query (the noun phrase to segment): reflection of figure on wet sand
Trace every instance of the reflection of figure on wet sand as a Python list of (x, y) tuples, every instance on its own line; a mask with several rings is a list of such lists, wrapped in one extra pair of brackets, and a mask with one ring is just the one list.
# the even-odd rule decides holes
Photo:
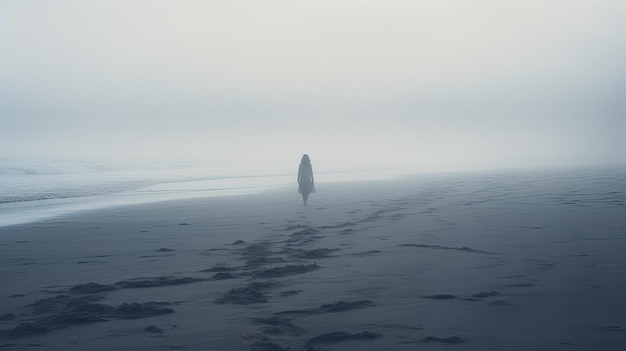
[(298, 191), (301, 195), (302, 193), (303, 203), (306, 207), (307, 203), (309, 194), (315, 192), (314, 181), (312, 169), (309, 156), (306, 154), (304, 154), (301, 160), (299, 167), (297, 180), (299, 185)]

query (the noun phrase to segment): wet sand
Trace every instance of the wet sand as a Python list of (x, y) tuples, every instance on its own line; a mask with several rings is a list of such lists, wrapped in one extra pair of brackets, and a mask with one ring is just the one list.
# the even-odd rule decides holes
[(611, 350), (626, 345), (626, 198), (623, 173), (593, 171), (450, 175), (406, 178), (384, 181), (320, 184), (305, 208), (294, 189), (283, 189), (260, 194), (163, 202), (92, 211), (41, 222), (0, 228), (0, 350), (344, 350), (350, 348), (362, 350)]

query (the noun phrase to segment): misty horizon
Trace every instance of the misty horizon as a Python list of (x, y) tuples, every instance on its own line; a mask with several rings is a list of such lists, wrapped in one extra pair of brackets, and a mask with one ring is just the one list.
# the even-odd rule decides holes
[(193, 1), (137, 1), (68, 2), (3, 1), (0, 5), (0, 122), (0, 158), (41, 158), (127, 162), (138, 160), (190, 160), (283, 170), (295, 169), (302, 153), (310, 154), (315, 168), (332, 169), (399, 168), (425, 172), (440, 171), (626, 163), (624, 87), (626, 80), (624, 29), (625, 4), (617, 1), (529, 1), (509, 3), (484, 0), (467, 3), (459, 1), (388, 2), (368, 1), (267, 2), (237, 1), (225, 3)]

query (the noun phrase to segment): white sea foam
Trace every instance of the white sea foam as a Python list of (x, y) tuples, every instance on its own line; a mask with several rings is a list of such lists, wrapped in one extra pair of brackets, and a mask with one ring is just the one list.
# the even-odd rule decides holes
[(42, 159), (0, 159), (0, 203), (5, 203), (40, 200), (69, 198), (113, 194), (162, 183), (220, 177), (224, 176), (223, 170), (219, 172), (203, 164), (182, 161), (178, 162), (146, 161), (137, 163), (123, 162), (62, 161)]
[(133, 161), (98, 161), (43, 159), (29, 158), (25, 159), (7, 158), (0, 158), (0, 176), (9, 175), (43, 175), (66, 174), (88, 174), (127, 171), (164, 170), (172, 170), (191, 169), (208, 168), (212, 164), (205, 162), (183, 160), (175, 161), (145, 160)]

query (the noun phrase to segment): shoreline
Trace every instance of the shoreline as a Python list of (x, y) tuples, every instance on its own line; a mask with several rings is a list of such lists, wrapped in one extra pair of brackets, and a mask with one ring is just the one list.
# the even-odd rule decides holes
[[(259, 175), (257, 176), (234, 176), (200, 179), (193, 177), (187, 180), (164, 180), (126, 191), (92, 195), (83, 195), (22, 201), (15, 201), (0, 203), (0, 228), (10, 226), (29, 223), (81, 212), (122, 206), (137, 205), (156, 202), (182, 200), (187, 199), (247, 195), (275, 190), (295, 185), (295, 176), (277, 175)], [(322, 181), (328, 183), (391, 179), (396, 176), (388, 172), (380, 171), (337, 172), (322, 173), (318, 176)]]

